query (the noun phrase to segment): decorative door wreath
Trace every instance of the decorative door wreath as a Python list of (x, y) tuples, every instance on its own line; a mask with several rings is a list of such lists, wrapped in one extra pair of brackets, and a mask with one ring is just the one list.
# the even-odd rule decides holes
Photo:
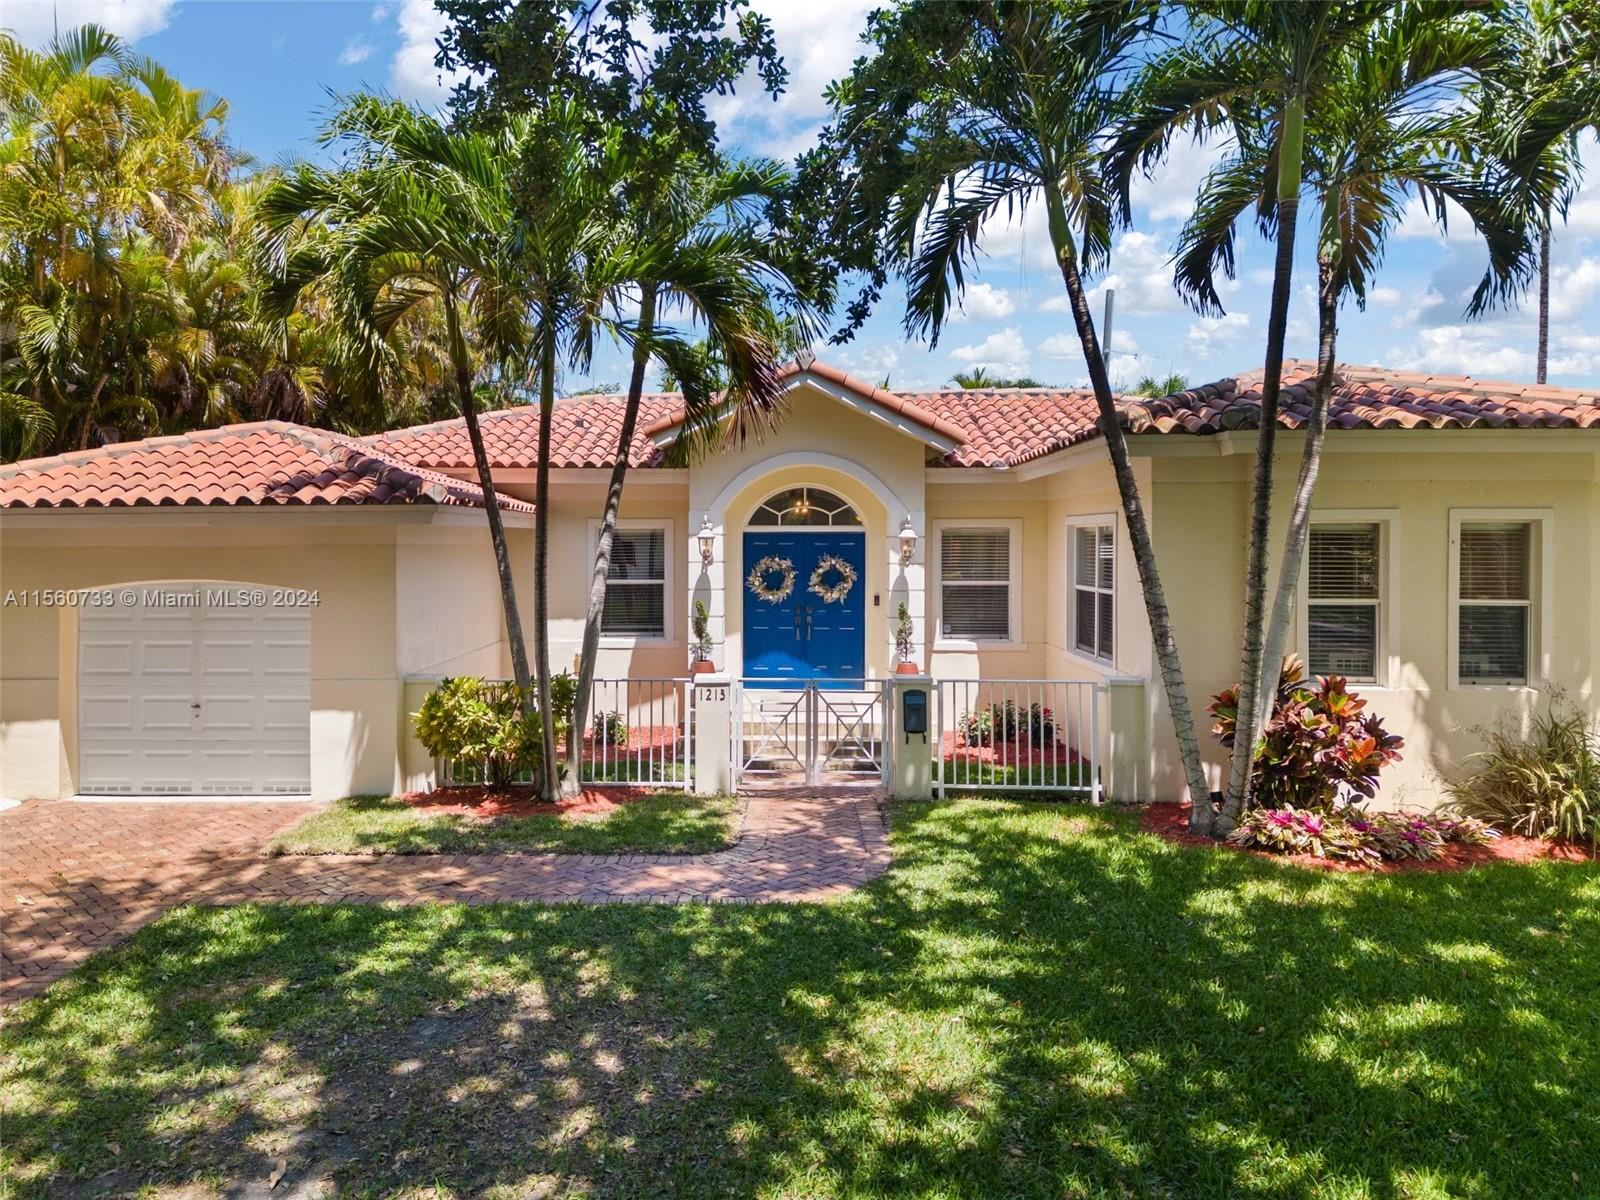
[[(773, 555), (762, 558), (754, 564), (747, 578), (747, 586), (759, 599), (772, 604), (780, 603), (792, 594), (797, 579), (794, 564), (787, 558)], [(780, 578), (775, 586), (768, 586), (767, 577), (776, 574)]]
[[(857, 572), (851, 564), (837, 555), (825, 555), (818, 562), (809, 579), (808, 591), (820, 597), (824, 603), (843, 603), (857, 581)], [(830, 571), (838, 574), (839, 580), (831, 586), (824, 584), (824, 578)]]

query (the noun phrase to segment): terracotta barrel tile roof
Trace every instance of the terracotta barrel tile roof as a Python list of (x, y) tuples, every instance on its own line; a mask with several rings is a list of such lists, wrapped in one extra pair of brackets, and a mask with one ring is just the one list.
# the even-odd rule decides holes
[[(263, 422), (119, 444), (0, 467), (0, 508), (76, 507), (427, 504), (483, 506), (483, 494), (477, 486), (431, 472), (339, 434), (281, 422)], [(510, 510), (532, 511), (531, 505), (502, 497), (502, 505)]]
[[(610, 467), (622, 426), (625, 397), (614, 393), (565, 398), (556, 404), (551, 433), (552, 465), (565, 468)], [(474, 466), (470, 443), (462, 420), (458, 418), (369, 437), (364, 443), (377, 451), (442, 470), (470, 469)], [(479, 422), (490, 464), (497, 469), (533, 469), (537, 464), (539, 414), (536, 406), (525, 406), (479, 414)], [(646, 430), (681, 407), (681, 396), (675, 393), (643, 395), (639, 419), (629, 453), (630, 466), (655, 466), (662, 455)]]
[[(1327, 415), (1330, 429), (1600, 428), (1600, 391), (1475, 380), (1470, 377), (1391, 371), (1375, 366), (1339, 365)], [(1125, 400), (1122, 405), (1130, 431), (1137, 433), (1182, 431), (1201, 435), (1257, 427), (1260, 415), (1261, 375), (1258, 371), (1208, 384), (1156, 400)], [(1315, 380), (1315, 363), (1288, 359), (1284, 367), (1279, 423), (1283, 429), (1303, 429), (1309, 420)]]

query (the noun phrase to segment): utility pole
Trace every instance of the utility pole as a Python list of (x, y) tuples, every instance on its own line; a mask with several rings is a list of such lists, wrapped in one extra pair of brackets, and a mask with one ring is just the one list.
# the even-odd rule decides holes
[(1107, 288), (1105, 294), (1104, 314), (1102, 325), (1102, 352), (1103, 362), (1108, 378), (1110, 373), (1114, 292), (1114, 289)]

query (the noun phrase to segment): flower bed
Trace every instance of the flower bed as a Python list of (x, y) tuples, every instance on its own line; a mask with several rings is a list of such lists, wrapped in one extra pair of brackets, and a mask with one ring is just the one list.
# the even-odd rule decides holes
[[(1458, 869), (1495, 862), (1528, 862), (1537, 860), (1594, 861), (1595, 855), (1580, 848), (1527, 837), (1503, 835), (1481, 842), (1445, 841), (1434, 858), (1413, 857), (1366, 859), (1335, 858), (1308, 852), (1283, 852), (1257, 845), (1243, 845), (1235, 841), (1221, 841), (1188, 832), (1190, 805), (1166, 802), (1147, 805), (1140, 812), (1140, 828), (1178, 844), (1251, 854), (1300, 865), (1340, 871), (1367, 871), (1390, 872), (1413, 870), (1437, 871)], [(1375, 814), (1366, 814), (1369, 821)]]

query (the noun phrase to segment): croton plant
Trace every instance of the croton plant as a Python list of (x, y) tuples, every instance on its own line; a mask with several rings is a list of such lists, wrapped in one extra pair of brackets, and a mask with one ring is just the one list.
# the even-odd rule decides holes
[[(1367, 702), (1351, 691), (1344, 676), (1306, 677), (1302, 660), (1292, 655), (1284, 660), (1273, 711), (1263, 731), (1255, 759), (1252, 792), (1256, 804), (1264, 808), (1327, 809), (1372, 798), (1376, 794), (1380, 770), (1399, 759), (1403, 738), (1386, 732), (1378, 715), (1367, 711)], [(1232, 747), (1237, 726), (1238, 692), (1236, 686), (1216, 695), (1207, 710), (1217, 719), (1212, 732), (1225, 746)]]

